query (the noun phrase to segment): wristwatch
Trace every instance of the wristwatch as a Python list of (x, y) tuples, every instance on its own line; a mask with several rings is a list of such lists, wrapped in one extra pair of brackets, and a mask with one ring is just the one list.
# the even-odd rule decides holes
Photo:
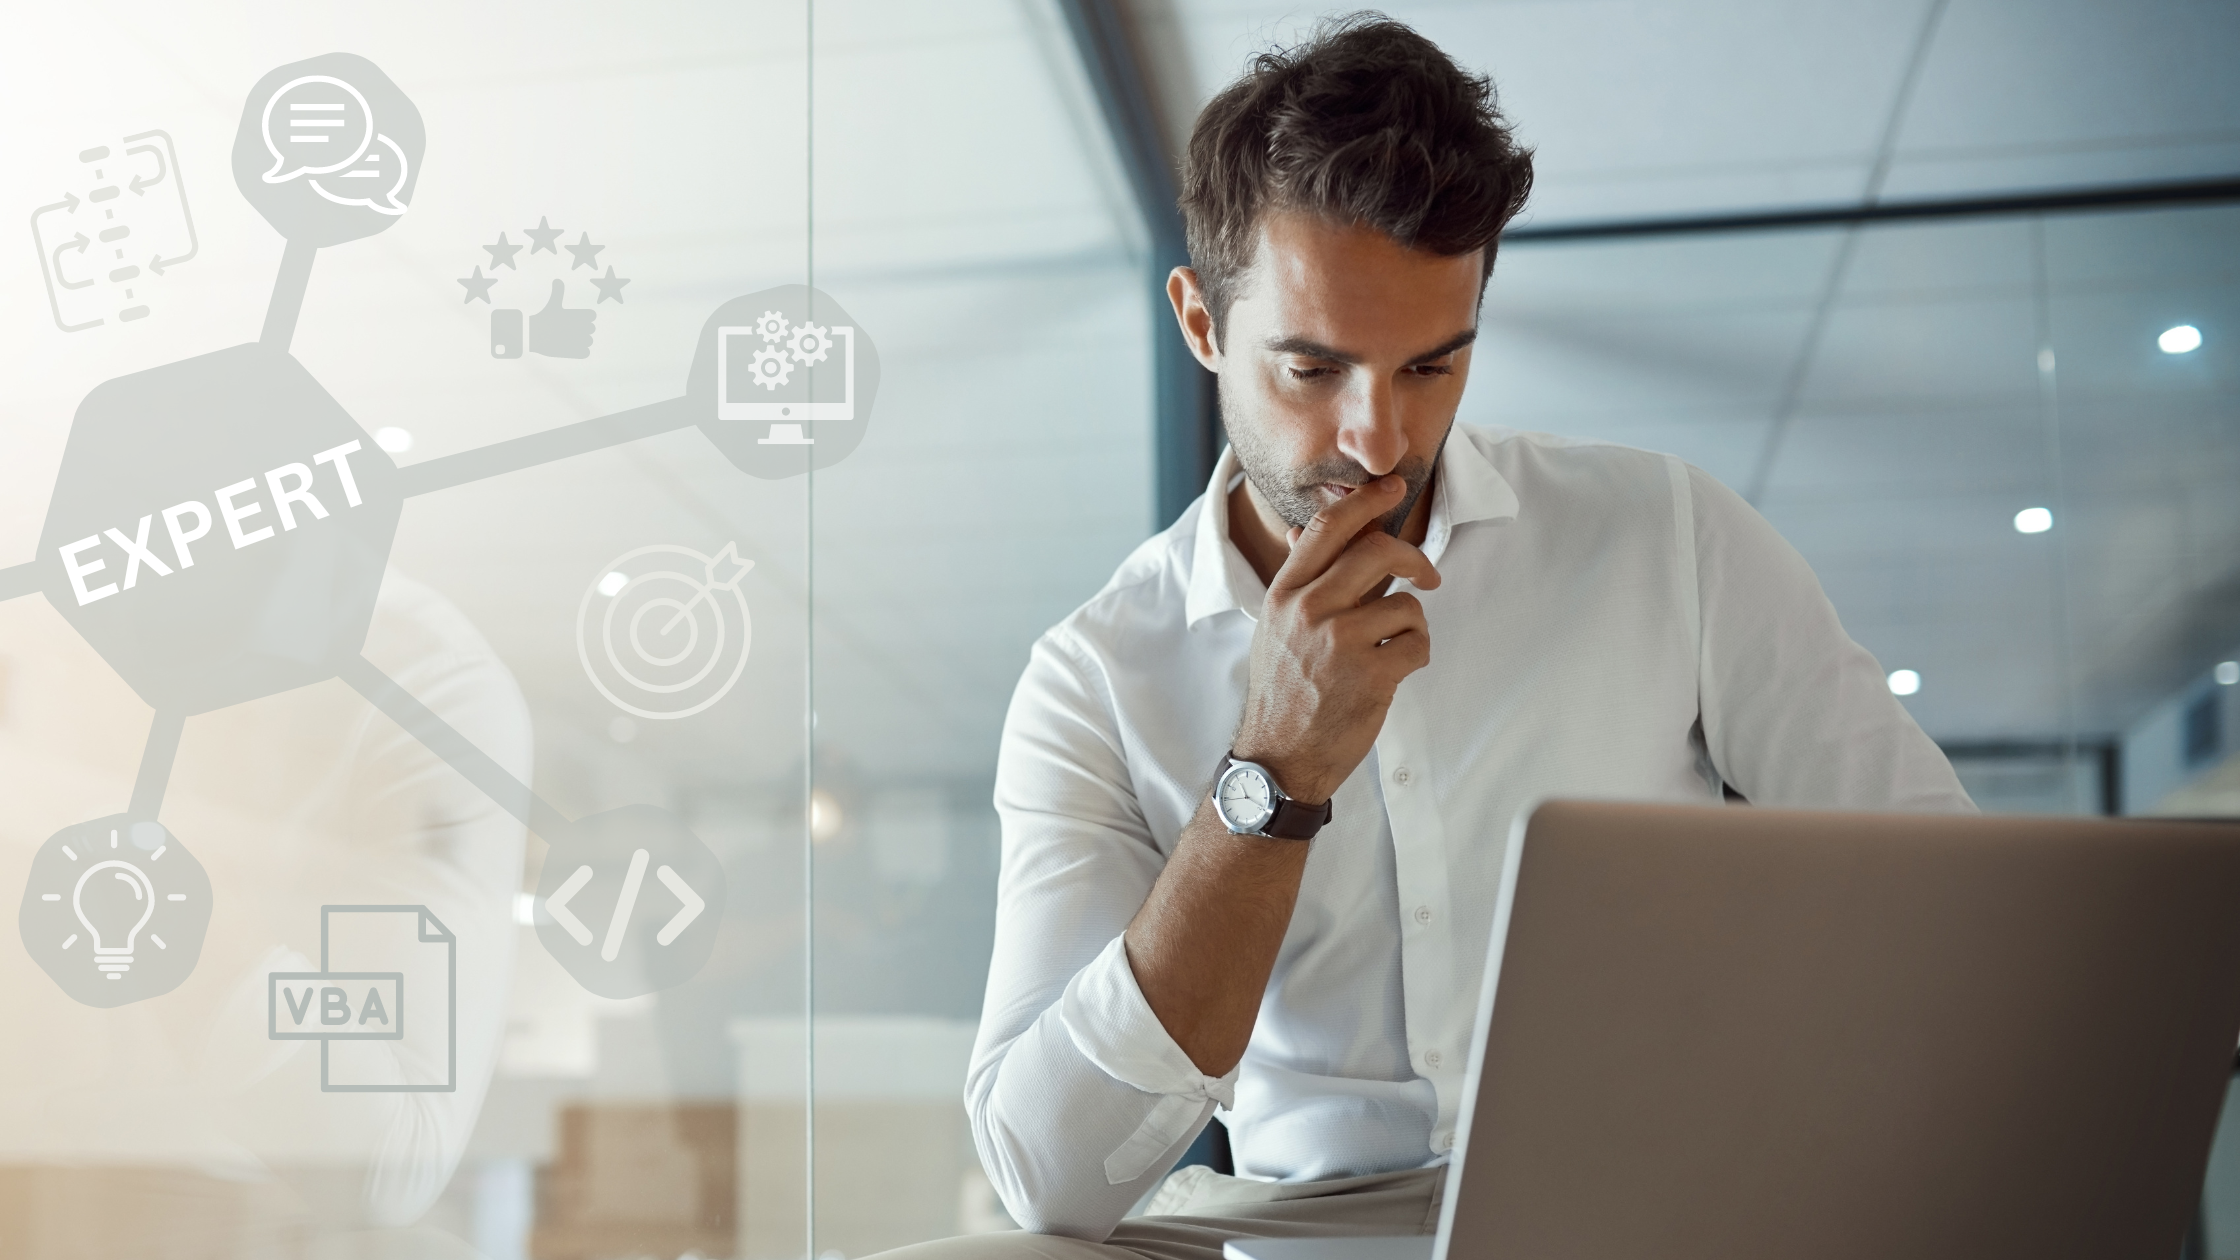
[(1259, 764), (1237, 758), (1232, 751), (1225, 756), (1212, 795), (1218, 814), (1229, 832), (1289, 840), (1311, 840), (1333, 817), (1332, 805), (1308, 806), (1287, 796), (1276, 784), (1271, 772)]

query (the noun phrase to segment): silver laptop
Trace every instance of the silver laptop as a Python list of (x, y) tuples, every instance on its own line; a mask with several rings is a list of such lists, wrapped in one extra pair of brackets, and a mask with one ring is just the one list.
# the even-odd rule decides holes
[(1238, 1240), (1227, 1245), (1232, 1260), (1894, 1260), (2177, 1256), (2193, 1216), (2240, 1028), (2240, 824), (1851, 814), (1555, 802), (1521, 824), (1504, 872), (1458, 1143), (1436, 1238)]

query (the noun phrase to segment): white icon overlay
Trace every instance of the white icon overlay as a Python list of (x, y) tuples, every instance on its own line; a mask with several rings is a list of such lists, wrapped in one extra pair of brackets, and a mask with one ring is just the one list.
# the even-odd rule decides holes
[[(646, 848), (635, 849), (623, 880), (623, 885), (600, 946), (600, 958), (607, 963), (616, 961), (634, 912), (651, 854)], [(668, 864), (659, 866), (656, 877), (681, 902), (681, 907), (664, 925), (654, 937), (658, 946), (667, 947), (706, 910), (706, 901)], [(551, 918), (580, 945), (589, 946), (593, 938), (591, 930), (568, 909), (568, 903), (594, 879), (594, 867), (585, 863), (577, 868), (546, 902)]]
[[(138, 864), (113, 858), (91, 863), (76, 880), (68, 901), (91, 946), (91, 966), (114, 982), (130, 971), (141, 936), (155, 915), (158, 897), (153, 880)], [(82, 938), (74, 932), (60, 944), (66, 952)], [(145, 938), (159, 949), (169, 948), (153, 931)], [(119, 829), (110, 829), (109, 847), (119, 848)], [(42, 901), (61, 901), (60, 893), (43, 893)], [(66, 845), (61, 851), (74, 862), (81, 858)], [(172, 893), (166, 898), (174, 903), (186, 900), (184, 893)], [(127, 901), (108, 880), (114, 880), (130, 895)], [(159, 858), (164, 850), (159, 846), (152, 857)]]
[[(74, 913), (91, 938), (97, 968), (114, 981), (130, 970), (136, 940), (153, 916), (156, 898), (152, 882), (139, 867), (121, 860), (108, 860), (91, 865), (78, 880), (72, 898)], [(86, 904), (86, 886), (96, 875), (106, 871), (130, 890), (135, 903), (123, 907), (123, 913), (89, 914)], [(109, 923), (107, 938), (111, 943), (105, 945), (101, 920)], [(101, 899), (97, 896), (96, 906), (101, 906)]]
[(144, 817), (114, 816), (64, 828), (33, 855), (18, 930), (30, 955), (76, 1001), (102, 1007), (121, 1005), (169, 992), (191, 972), (210, 918), (210, 893), (206, 872), (162, 825)]
[[(301, 176), (311, 176), (307, 183), (322, 197), (337, 204), (362, 206), (386, 215), (402, 215), (408, 207), (397, 198), (409, 176), (406, 154), (394, 141), (378, 132), (370, 105), (361, 91), (347, 81), (330, 75), (301, 76), (281, 86), (266, 101), (260, 126), (273, 166), (260, 177), (267, 184), (283, 183)], [(319, 177), (375, 180), (380, 187), (361, 192), (329, 190)], [(283, 115), (276, 125), (275, 111)]]
[(755, 565), (738, 555), (735, 543), (728, 543), (713, 557), (680, 545), (655, 545), (632, 550), (601, 567), (579, 604), (577, 643), (580, 663), (597, 691), (623, 712), (645, 719), (681, 719), (703, 711), (725, 697), (742, 676), (752, 643), (751, 614), (739, 584)]
[[(758, 445), (815, 445), (805, 426), (814, 421), (855, 421), (855, 327), (844, 325), (794, 324), (781, 310), (766, 310), (750, 325), (727, 325), (716, 328), (717, 415), (720, 420), (771, 422), (767, 435), (756, 440)], [(812, 386), (811, 371), (831, 359), (837, 345), (840, 357), (829, 382), (837, 388), (838, 397), (823, 396)]]
[(530, 916), (543, 947), (586, 989), (603, 997), (626, 998), (670, 988), (693, 979), (712, 956), (724, 917), (727, 881), (721, 859), (673, 814), (652, 806), (629, 806), (549, 828), (549, 851), (530, 906)]

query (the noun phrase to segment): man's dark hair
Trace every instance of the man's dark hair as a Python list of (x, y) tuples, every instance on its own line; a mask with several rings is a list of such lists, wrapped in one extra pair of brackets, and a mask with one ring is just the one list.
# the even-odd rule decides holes
[(1531, 151), (1520, 146), (1498, 110), (1491, 78), (1468, 73), (1430, 40), (1379, 13), (1359, 13), (1323, 22), (1302, 46), (1266, 51), (1253, 58), (1243, 76), (1208, 103), (1196, 120), (1188, 146), (1180, 201), (1189, 252), (1218, 333), (1256, 247), (1259, 218), (1268, 210), (1296, 210), (1379, 231), (1405, 246), (1452, 257), (1483, 248), (1485, 276), (1490, 278), (1499, 234), (1527, 200), (1532, 181)]

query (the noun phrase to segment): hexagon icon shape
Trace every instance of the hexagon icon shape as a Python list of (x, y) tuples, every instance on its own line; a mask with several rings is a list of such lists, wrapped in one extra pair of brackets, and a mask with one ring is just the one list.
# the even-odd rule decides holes
[(212, 913), (211, 886), (205, 869), (161, 823), (120, 814), (73, 825), (52, 836), (34, 855), (19, 912), (19, 931), (26, 951), (72, 999), (89, 1006), (113, 1007), (168, 993), (183, 983), (196, 967)]
[(289, 240), (317, 246), (335, 245), (383, 231), (408, 211), (426, 141), (423, 122), (414, 104), (373, 62), (354, 54), (335, 52), (278, 67), (259, 80), (246, 99), (230, 161), (238, 187), (250, 204)]
[(544, 947), (589, 991), (608, 998), (628, 998), (670, 988), (691, 979), (711, 958), (725, 909), (726, 877), (720, 860), (677, 816), (657, 806), (636, 805), (582, 818), (552, 836), (536, 896), (535, 928)]
[(43, 592), (51, 602), (143, 699), (159, 710), (195, 714), (325, 680), (362, 648), (401, 509), (395, 464), (290, 355), (253, 343), (109, 380), (87, 395), (73, 422), (37, 554)]
[(837, 464), (860, 444), (869, 425), (880, 382), (880, 359), (871, 338), (841, 305), (824, 292), (801, 285), (784, 285), (729, 300), (711, 315), (701, 330), (686, 385), (688, 404), (701, 415), (700, 429), (736, 468), (760, 479), (779, 480)]

